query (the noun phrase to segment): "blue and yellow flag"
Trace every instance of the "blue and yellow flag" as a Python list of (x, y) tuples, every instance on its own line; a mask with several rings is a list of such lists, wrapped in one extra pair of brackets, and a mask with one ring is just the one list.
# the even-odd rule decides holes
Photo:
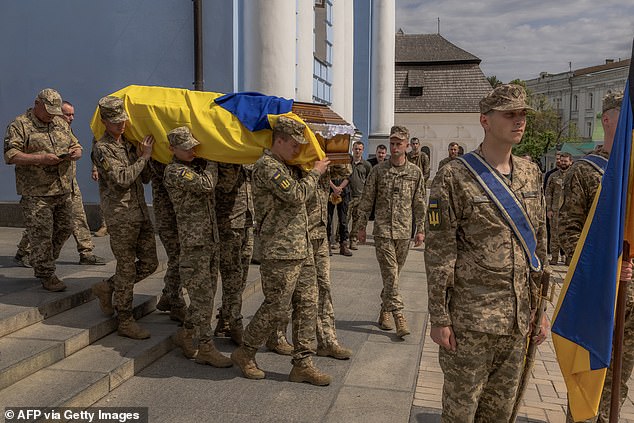
[[(197, 156), (220, 162), (242, 164), (254, 163), (271, 144), (271, 129), (281, 114), (304, 123), (302, 119), (291, 111), (292, 101), (253, 93), (224, 94), (163, 87), (130, 85), (110, 95), (123, 99), (125, 108), (130, 118), (126, 127), (125, 135), (130, 141), (140, 142), (144, 136), (151, 134), (155, 139), (152, 157), (163, 163), (169, 163), (172, 156), (166, 134), (171, 130), (180, 126), (188, 126), (194, 136), (202, 144), (196, 149)], [(298, 157), (291, 163), (311, 167), (315, 160), (323, 159), (325, 155), (314, 133), (306, 126), (304, 134), (309, 143), (303, 146)], [(105, 130), (97, 107), (90, 125), (96, 139), (100, 139)]]
[(612, 347), (616, 299), (624, 240), (634, 247), (634, 211), (631, 204), (631, 198), (634, 191), (632, 146), (633, 118), (630, 91), (633, 72), (630, 68), (630, 77), (626, 85), (617, 128), (608, 164), (574, 253), (553, 317), (553, 341), (561, 371), (567, 386), (570, 410), (575, 422), (591, 418), (597, 414), (606, 372), (610, 364)]

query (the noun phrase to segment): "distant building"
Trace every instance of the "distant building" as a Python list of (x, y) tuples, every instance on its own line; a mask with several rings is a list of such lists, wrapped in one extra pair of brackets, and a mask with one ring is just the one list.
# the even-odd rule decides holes
[(479, 100), (492, 90), (491, 86), (479, 67), (480, 59), (456, 46), (438, 34), (405, 34), (401, 30), (396, 34), (395, 51), (395, 123), (408, 126), (411, 136), (420, 138), (422, 148), (429, 156), (433, 174), (437, 170), (439, 162), (447, 156), (447, 150), (449, 142), (456, 142), (467, 152), (476, 148), (483, 138), (483, 130), (479, 122)]
[(607, 59), (605, 64), (578, 69), (568, 72), (553, 74), (542, 72), (539, 77), (526, 81), (526, 86), (532, 93), (545, 96), (554, 109), (559, 112), (566, 127), (570, 121), (576, 127), (577, 135), (585, 140), (591, 140), (601, 136), (600, 119), (602, 98), (610, 92), (624, 89), (630, 63), (630, 59), (616, 61)]

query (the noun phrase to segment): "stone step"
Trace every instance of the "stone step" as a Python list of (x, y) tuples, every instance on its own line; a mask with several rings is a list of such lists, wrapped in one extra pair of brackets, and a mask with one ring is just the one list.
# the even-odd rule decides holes
[(36, 407), (88, 407), (135, 374), (174, 348), (171, 338), (178, 326), (163, 313), (154, 312), (141, 319), (139, 323), (151, 332), (151, 338), (144, 340), (137, 340), (121, 337), (113, 333), (101, 339), (54, 364), (40, 370), (0, 391), (0, 408), (25, 406)]

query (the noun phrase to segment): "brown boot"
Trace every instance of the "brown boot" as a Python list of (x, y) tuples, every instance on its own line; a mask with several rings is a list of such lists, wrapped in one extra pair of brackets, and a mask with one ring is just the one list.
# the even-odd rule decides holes
[(346, 245), (346, 242), (341, 242), (340, 245), (340, 255), (346, 256), (349, 257), (353, 255)]
[(396, 327), (396, 332), (397, 336), (402, 338), (403, 337), (410, 334), (410, 330), (409, 330), (407, 322), (404, 316), (401, 312), (397, 312), (393, 313), (394, 320)]
[(102, 225), (96, 232), (95, 230), (94, 236), (97, 237), (103, 237), (107, 235), (108, 235), (107, 227), (106, 225)]
[(144, 339), (150, 338), (151, 334), (148, 330), (144, 329), (131, 317), (123, 319), (120, 318), (118, 326), (118, 335), (121, 336), (139, 340)]
[(110, 285), (108, 279), (105, 279), (92, 286), (92, 291), (94, 295), (98, 298), (101, 311), (106, 315), (111, 316), (114, 314), (114, 310), (112, 298), (114, 290)]
[(196, 357), (195, 362), (199, 364), (208, 364), (218, 368), (224, 368), (232, 366), (232, 361), (229, 357), (225, 356), (218, 351), (215, 347), (212, 341), (208, 341), (199, 344), (198, 353)]
[(266, 346), (269, 350), (281, 355), (285, 355), (290, 356), (295, 348), (290, 345), (285, 336), (277, 337), (275, 333), (273, 336), (269, 337), (266, 343)]
[(242, 345), (243, 341), (243, 337), (244, 329), (242, 325), (242, 323), (237, 323), (233, 325), (232, 326), (230, 330), (230, 335), (231, 339), (235, 344), (239, 346)]
[(186, 317), (187, 309), (186, 307), (173, 307), (171, 310), (169, 315), (171, 320), (174, 321), (180, 322), (181, 324), (184, 323)]
[(265, 374), (257, 365), (255, 358), (256, 349), (242, 345), (235, 350), (231, 355), (231, 360), (236, 366), (240, 368), (245, 377), (251, 379), (265, 379)]
[(217, 324), (215, 329), (214, 332), (214, 336), (219, 337), (225, 337), (230, 336), (231, 332), (231, 328), (230, 328), (228, 320), (225, 320), (223, 316), (219, 313), (216, 317), (218, 318)]
[(181, 348), (183, 354), (186, 358), (191, 359), (196, 357), (198, 350), (194, 347), (193, 336), (193, 330), (182, 327), (174, 335), (172, 339), (175, 345)]
[(171, 310), (172, 306), (171, 305), (171, 300), (169, 295), (167, 294), (162, 294), (158, 302), (157, 303), (156, 308), (157, 310), (166, 312)]
[(378, 324), (379, 324), (379, 328), (383, 330), (390, 330), (394, 329), (394, 327), (392, 321), (392, 317), (390, 313), (386, 311), (381, 310), (379, 317)]
[(326, 346), (318, 346), (316, 354), (320, 356), (328, 357), (326, 356), (332, 357), (336, 359), (343, 360), (351, 358), (352, 354), (352, 350), (343, 347), (337, 343)]
[(43, 288), (49, 291), (54, 292), (58, 292), (66, 290), (66, 286), (55, 274), (47, 278), (40, 278)]
[(304, 382), (319, 386), (328, 386), (331, 382), (331, 377), (317, 369), (309, 358), (301, 361), (300, 363), (294, 364), (289, 376), (289, 380), (292, 382), (296, 382), (300, 383)]
[(349, 245), (349, 249), (352, 250), (358, 250), (358, 245), (357, 240), (351, 239), (350, 238)]

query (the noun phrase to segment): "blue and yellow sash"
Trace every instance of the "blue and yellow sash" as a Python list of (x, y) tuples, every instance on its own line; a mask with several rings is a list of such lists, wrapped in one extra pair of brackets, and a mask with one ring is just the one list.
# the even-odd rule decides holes
[(529, 260), (530, 266), (534, 271), (541, 271), (542, 264), (536, 254), (537, 238), (533, 226), (525, 212), (524, 208), (522, 204), (497, 172), (492, 169), (484, 159), (472, 152), (458, 157), (472, 173), (490, 198), (495, 204), (509, 225), (520, 242)]
[(594, 154), (590, 154), (580, 159), (592, 165), (602, 176), (604, 174), (606, 167), (607, 169), (608, 159), (602, 156)]

